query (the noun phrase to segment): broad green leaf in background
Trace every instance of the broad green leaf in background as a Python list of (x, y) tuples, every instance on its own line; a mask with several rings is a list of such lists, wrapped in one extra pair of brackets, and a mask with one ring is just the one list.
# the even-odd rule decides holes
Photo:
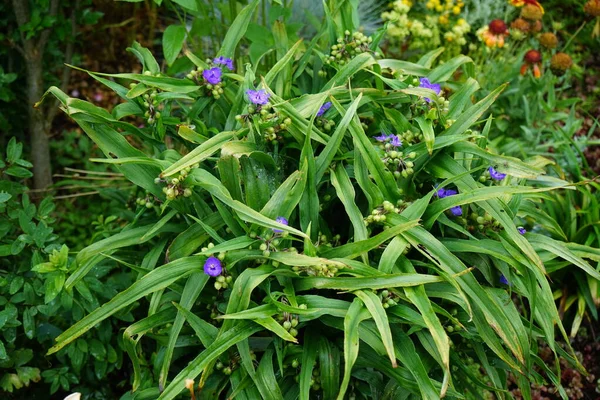
[[(179, 25), (169, 25), (166, 29), (163, 35), (162, 45), (163, 47), (163, 53), (168, 65), (171, 66), (179, 54), (183, 46), (187, 32), (185, 26)], [(195, 4), (194, 0), (191, 2)]]

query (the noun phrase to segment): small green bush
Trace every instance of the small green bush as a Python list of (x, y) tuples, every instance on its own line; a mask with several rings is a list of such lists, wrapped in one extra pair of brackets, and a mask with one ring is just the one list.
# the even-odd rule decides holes
[[(106, 265), (98, 265), (93, 272), (75, 286), (75, 291), (62, 290), (70, 268), (69, 249), (60, 240), (54, 229), (56, 219), (52, 216), (56, 206), (50, 196), (36, 203), (31, 200), (24, 180), (31, 177), (31, 163), (21, 158), (23, 145), (12, 138), (8, 143), (5, 154), (0, 160), (0, 276), (0, 382), (1, 391), (22, 396), (45, 396), (76, 387), (84, 393), (101, 398), (115, 397), (114, 388), (101, 382), (107, 382), (111, 373), (119, 369), (123, 361), (123, 354), (116, 335), (120, 320), (104, 321), (96, 333), (76, 341), (74, 345), (49, 357), (43, 356), (59, 334), (133, 282), (135, 277)], [(119, 318), (130, 322), (135, 318), (126, 312), (121, 312)]]
[[(110, 112), (51, 88), (50, 92), (107, 157), (95, 160), (111, 164), (139, 188), (136, 216), (121, 232), (84, 248), (69, 266), (62, 293), (73, 293), (98, 263), (113, 260), (137, 273), (136, 281), (59, 335), (50, 353), (63, 351), (123, 310), (145, 314), (123, 332), (123, 345), (133, 364), (132, 392), (123, 398), (168, 400), (201, 387), (202, 398), (294, 399), (393, 398), (478, 398), (493, 393), (505, 399), (507, 374), (514, 374), (524, 395), (529, 396), (531, 382), (542, 383), (531, 367), (535, 364), (546, 369), (554, 385), (560, 380), (536, 355), (538, 339), (580, 368), (579, 361), (555, 342), (555, 327), (565, 336), (545, 271), (545, 261), (563, 258), (597, 279), (599, 275), (584, 258), (598, 260), (596, 252), (536, 233), (527, 233), (524, 204), (567, 182), (543, 175), (548, 161), (539, 157), (523, 160), (491, 153), (485, 148), (493, 117), (483, 118), (504, 86), (472, 105), (470, 98), (478, 89), (468, 57), (460, 56), (433, 68), (442, 49), (425, 54), (418, 63), (381, 58), (378, 46), (383, 30), (369, 38), (355, 32), (350, 2), (327, 4), (322, 31), (309, 43), (288, 43), (284, 21), (274, 21), (276, 63), (245, 64), (245, 56), (231, 60), (258, 3), (254, 1), (241, 11), (228, 32), (216, 58), (205, 61), (185, 52), (197, 68), (175, 77), (164, 75), (150, 51), (135, 43), (131, 50), (143, 64), (143, 74), (87, 73), (115, 91), (123, 101)], [(454, 80), (457, 69), (463, 68), (463, 79)]]

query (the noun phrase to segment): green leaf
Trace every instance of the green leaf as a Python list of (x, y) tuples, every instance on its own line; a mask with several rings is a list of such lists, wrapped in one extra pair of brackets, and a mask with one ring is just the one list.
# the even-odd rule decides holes
[(4, 172), (8, 175), (13, 176), (19, 178), (29, 178), (33, 176), (33, 173), (26, 169), (25, 168), (13, 165), (13, 166), (8, 167)]
[(450, 60), (445, 62), (431, 71), (429, 74), (429, 78), (431, 82), (436, 83), (444, 82), (451, 78), (457, 68), (466, 63), (473, 63), (473, 60), (471, 58), (464, 55), (460, 55), (455, 57)]
[(440, 394), (429, 377), (427, 371), (418, 354), (411, 339), (400, 329), (394, 329), (393, 333), (394, 341), (397, 345), (396, 354), (398, 358), (408, 369), (414, 377), (419, 387), (423, 399), (437, 399), (441, 398)]
[(163, 391), (158, 400), (171, 400), (178, 396), (185, 388), (184, 381), (187, 379), (195, 379), (201, 372), (208, 365), (226, 351), (237, 343), (247, 338), (261, 329), (258, 325), (251, 322), (244, 321), (228, 329), (213, 342), (207, 349), (203, 351), (183, 369), (180, 372)]
[(200, 270), (204, 257), (185, 257), (177, 260), (154, 269), (137, 281), (127, 289), (117, 295), (101, 307), (93, 311), (68, 329), (56, 338), (56, 344), (48, 351), (48, 355), (54, 353), (79, 337), (100, 322), (143, 297), (151, 293), (158, 291), (167, 287), (179, 279), (191, 273)]
[[(169, 339), (164, 353), (162, 366), (160, 371), (159, 380), (159, 385), (164, 387), (166, 382), (171, 361), (177, 340), (186, 318), (183, 313), (178, 313), (169, 332)], [(193, 274), (189, 277), (183, 290), (179, 304), (179, 308), (190, 310), (193, 305), (204, 288), (208, 279), (208, 275), (203, 272), (198, 272)]]
[[(183, 46), (187, 32), (185, 26), (179, 25), (169, 25), (165, 30), (163, 36), (162, 44), (163, 48), (163, 53), (168, 65), (171, 66), (179, 54)], [(192, 0), (191, 3), (195, 5), (195, 1)]]
[(273, 349), (267, 349), (263, 355), (256, 371), (255, 382), (257, 383), (257, 387), (261, 394), (263, 399), (270, 400), (283, 400), (283, 396), (275, 375), (273, 367)]
[(12, 137), (9, 141), (7, 146), (6, 155), (6, 161), (10, 164), (15, 163), (16, 161), (20, 159), (22, 152), (23, 144), (18, 142), (17, 142), (15, 137)]
[(178, 4), (181, 5), (181, 6), (193, 11), (199, 11), (197, 7), (197, 3), (196, 0), (172, 0), (173, 2)]
[(349, 291), (363, 289), (381, 289), (399, 287), (415, 286), (437, 282), (441, 282), (443, 279), (437, 276), (421, 274), (393, 274), (389, 275), (383, 275), (364, 277), (337, 277), (333, 278), (317, 277), (308, 277), (300, 279), (295, 284), (296, 291), (301, 291), (313, 289), (324, 289), (345, 290)]
[(317, 356), (317, 352), (319, 348), (318, 335), (314, 330), (305, 330), (303, 344), (304, 342), (302, 354), (301, 369), (299, 376), (300, 400), (310, 400), (310, 382), (313, 378), (313, 370), (316, 363)]
[(141, 46), (136, 40), (131, 47), (126, 49), (133, 53), (140, 61), (144, 67), (144, 71), (149, 71), (152, 75), (156, 74), (160, 72), (160, 67), (156, 60), (150, 51), (146, 47)]
[(380, 299), (376, 294), (370, 291), (366, 292), (360, 290), (353, 293), (364, 303), (375, 322), (379, 331), (382, 340), (393, 367), (396, 368), (397, 364), (394, 352), (394, 345), (388, 318)]
[(359, 348), (359, 325), (362, 320), (368, 318), (368, 314), (361, 312), (365, 309), (362, 302), (357, 296), (353, 301), (344, 319), (344, 373), (342, 382), (338, 393), (337, 400), (343, 400), (345, 396), (351, 377), (352, 369), (358, 356)]
[(227, 31), (220, 50), (217, 55), (232, 58), (234, 57), (236, 47), (244, 35), (252, 18), (252, 16), (260, 0), (254, 0), (240, 11)]
[(331, 182), (335, 189), (338, 196), (342, 202), (354, 229), (354, 243), (368, 239), (368, 233), (361, 213), (355, 202), (355, 192), (351, 182), (346, 171), (342, 165), (338, 164), (337, 168), (330, 173)]

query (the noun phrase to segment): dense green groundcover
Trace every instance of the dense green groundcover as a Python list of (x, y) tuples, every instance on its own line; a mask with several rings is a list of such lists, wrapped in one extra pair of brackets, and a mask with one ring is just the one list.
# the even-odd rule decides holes
[[(356, 8), (348, 1), (327, 1), (322, 29), (310, 42), (289, 43), (284, 23), (277, 19), (272, 26), (275, 48), (251, 64), (238, 48), (259, 3), (254, 0), (239, 13), (216, 55), (205, 61), (184, 49), (194, 68), (171, 76), (163, 72), (151, 51), (136, 43), (129, 49), (143, 64), (142, 74), (87, 73), (114, 91), (123, 100), (110, 112), (52, 87), (47, 94), (60, 100), (62, 110), (77, 123), (106, 156), (93, 161), (110, 164), (138, 188), (134, 218), (117, 233), (96, 242), (69, 259), (67, 247), (54, 246), (48, 263), (33, 253), (36, 294), (44, 294), (48, 317), (59, 311), (68, 324), (48, 353), (80, 362), (92, 352), (97, 379), (130, 360), (134, 371), (123, 399), (225, 398), (248, 399), (309, 399), (508, 398), (507, 377), (512, 374), (525, 398), (531, 398), (531, 383), (543, 383), (534, 366), (544, 371), (560, 396), (567, 398), (560, 384), (560, 364), (546, 365), (537, 355), (538, 342), (546, 342), (555, 355), (582, 369), (571, 348), (557, 345), (556, 332), (567, 340), (547, 274), (573, 264), (580, 279), (599, 280), (600, 273), (589, 264), (600, 260), (600, 251), (571, 232), (565, 235), (555, 209), (540, 206), (542, 200), (561, 199), (557, 189), (575, 189), (568, 181), (547, 173), (551, 161), (538, 155), (520, 159), (491, 152), (488, 139), (495, 128), (491, 107), (505, 89), (503, 84), (476, 100), (480, 87), (472, 60), (468, 56), (442, 57), (445, 48), (434, 49), (414, 63), (384, 57), (380, 46), (385, 26), (369, 37), (358, 31)], [(175, 31), (163, 37), (166, 62), (176, 62), (182, 42)], [(64, 371), (43, 376), (57, 388), (78, 381)], [(50, 202), (25, 215), (44, 225)], [(120, 338), (110, 337), (118, 321), (130, 323)], [(127, 273), (109, 277), (104, 272), (116, 263)], [(36, 225), (25, 222), (33, 236), (21, 242), (32, 245)], [(20, 157), (13, 148), (9, 165)]]

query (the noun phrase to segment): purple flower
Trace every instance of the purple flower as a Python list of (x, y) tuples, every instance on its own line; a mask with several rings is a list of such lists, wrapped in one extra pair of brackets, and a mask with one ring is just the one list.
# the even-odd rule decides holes
[(326, 111), (331, 108), (332, 104), (331, 102), (325, 102), (320, 108), (316, 115), (318, 117), (319, 117), (323, 116)]
[(436, 193), (439, 199), (455, 195), (457, 194), (457, 192), (456, 190), (448, 189), (442, 189), (444, 188), (440, 189)]
[(215, 67), (210, 69), (206, 70), (203, 71), (203, 76), (206, 81), (210, 84), (215, 85), (220, 83), (221, 81), (222, 70), (218, 67)]
[(96, 92), (93, 97), (96, 102), (101, 102), (104, 98), (103, 94), (99, 92)]
[(522, 235), (524, 235), (527, 231), (526, 229), (521, 226), (517, 227), (518, 232)]
[(214, 58), (212, 63), (220, 65), (225, 65), (229, 70), (233, 71), (234, 69), (233, 61), (232, 59), (221, 56)]
[(76, 89), (75, 89), (71, 91), (71, 97), (78, 98), (80, 96), (80, 92)]
[(400, 147), (402, 146), (402, 142), (401, 141), (397, 135), (392, 134), (387, 138), (391, 138), (390, 144), (395, 147)]
[(216, 277), (220, 275), (222, 271), (222, 267), (221, 262), (217, 257), (211, 256), (205, 261), (204, 266), (204, 272), (208, 275), (212, 277)]
[[(279, 223), (287, 226), (288, 224), (288, 220), (285, 218), (281, 216), (279, 217), (277, 217), (275, 221)], [(277, 233), (281, 233), (284, 231), (279, 229), (273, 228), (272, 228), (273, 232)]]
[[(438, 96), (441, 92), (441, 88), (440, 84), (431, 83), (428, 78), (420, 78), (420, 83), (419, 87), (422, 88), (433, 90)], [(431, 103), (431, 99), (425, 97), (425, 101), (429, 103), (430, 101)]]
[[(449, 189), (445, 189), (441, 188), (436, 191), (436, 194), (440, 199), (458, 194), (459, 193), (455, 190)], [(455, 206), (450, 208), (451, 213), (455, 216), (460, 216), (463, 214), (461, 206)]]
[(501, 275), (499, 279), (499, 281), (501, 284), (508, 285), (510, 284), (507, 278), (502, 274)]
[(373, 138), (380, 142), (385, 142), (388, 138), (388, 136), (384, 133), (382, 132), (380, 136), (374, 136)]
[(247, 90), (246, 93), (248, 95), (250, 102), (251, 102), (256, 105), (265, 105), (267, 104), (269, 100), (270, 94), (265, 91), (266, 90), (260, 89), (262, 90)]
[(506, 174), (501, 173), (497, 171), (492, 167), (490, 166), (488, 170), (492, 179), (499, 181), (505, 178), (506, 176)]
[(463, 215), (461, 206), (455, 206), (451, 208), (450, 209), (451, 213), (455, 216), (459, 216)]

